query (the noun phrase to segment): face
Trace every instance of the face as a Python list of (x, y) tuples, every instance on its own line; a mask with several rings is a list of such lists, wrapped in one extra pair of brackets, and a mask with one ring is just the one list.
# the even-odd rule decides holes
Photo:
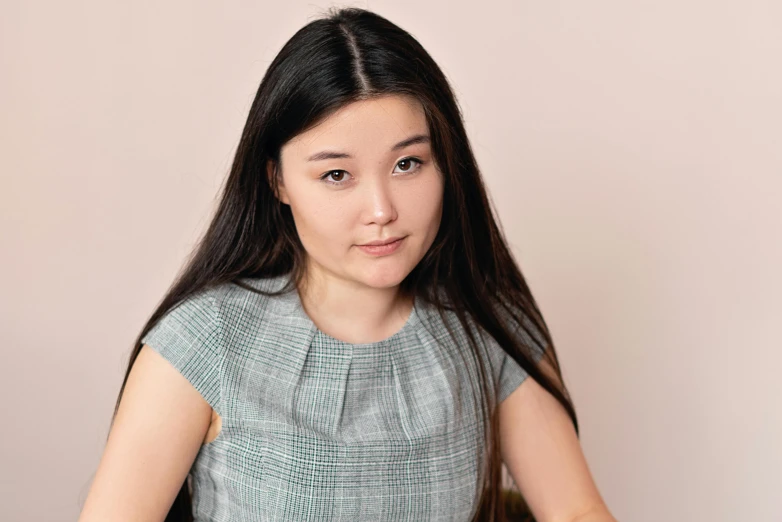
[[(433, 242), (440, 225), (444, 184), (442, 174), (434, 164), (426, 120), (420, 102), (398, 95), (351, 103), (315, 127), (287, 142), (282, 148), (280, 156), (281, 177), (279, 199), (290, 207), (300, 239), (307, 252), (307, 271), (310, 276), (339, 278), (377, 288), (388, 288), (398, 285), (421, 260)], [(397, 237), (403, 238), (392, 252), (370, 252), (359, 245)]]

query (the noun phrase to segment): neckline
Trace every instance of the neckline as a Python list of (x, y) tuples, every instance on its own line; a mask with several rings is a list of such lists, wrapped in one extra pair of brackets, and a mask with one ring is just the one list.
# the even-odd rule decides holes
[[(351, 343), (332, 336), (321, 330), (317, 326), (305, 310), (298, 292), (295, 286), (281, 296), (284, 300), (286, 305), (284, 312), (291, 315), (295, 316), (305, 323), (315, 335), (321, 337), (330, 343), (339, 345), (343, 347), (360, 348), (369, 348), (389, 345), (394, 343), (414, 329), (419, 320), (418, 316), (418, 312), (420, 305), (418, 295), (414, 296), (411, 310), (405, 322), (402, 327), (388, 337), (374, 342), (364, 343)], [(289, 279), (285, 276), (280, 276), (281, 287), (285, 286)]]

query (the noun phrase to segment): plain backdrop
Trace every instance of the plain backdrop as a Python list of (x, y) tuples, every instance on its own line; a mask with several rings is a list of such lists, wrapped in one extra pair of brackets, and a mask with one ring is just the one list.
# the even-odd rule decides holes
[[(602, 495), (619, 521), (779, 522), (782, 518), (782, 406), (782, 342), (782, 4), (776, 1), (519, 1), (375, 0), (350, 4), (376, 11), (412, 33), (442, 66), (459, 99), (470, 138), (504, 230), (549, 325), (580, 420), (582, 446)], [(133, 340), (209, 221), (220, 185), (227, 174), (252, 98), (270, 61), (295, 31), (335, 3), (305, 1), (260, 2), (170, 1), (140, 2), (0, 1), (0, 289), (0, 387), (2, 422), (0, 509), (4, 521), (76, 521), (98, 463)]]

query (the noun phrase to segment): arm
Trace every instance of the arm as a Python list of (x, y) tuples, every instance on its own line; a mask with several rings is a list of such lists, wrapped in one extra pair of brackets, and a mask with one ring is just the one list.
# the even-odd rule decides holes
[(197, 390), (166, 360), (144, 344), (131, 369), (107, 443), (78, 522), (119, 521), (163, 521), (186, 478), (210, 424), (212, 408)]
[[(528, 378), (499, 405), (500, 441), (502, 458), (524, 497), (537, 522), (616, 522), (601, 497), (591, 475), (570, 418), (560, 403), (532, 378)], [(542, 370), (558, 382), (558, 378), (549, 363), (545, 360), (540, 362)]]

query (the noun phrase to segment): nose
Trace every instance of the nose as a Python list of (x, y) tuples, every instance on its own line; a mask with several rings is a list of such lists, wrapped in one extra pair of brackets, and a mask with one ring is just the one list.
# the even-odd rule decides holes
[(384, 225), (398, 218), (391, 187), (389, 186), (391, 182), (383, 177), (376, 177), (372, 179), (368, 179), (364, 186), (366, 191), (363, 195), (364, 199), (365, 197), (363, 223), (368, 225), (373, 224)]

